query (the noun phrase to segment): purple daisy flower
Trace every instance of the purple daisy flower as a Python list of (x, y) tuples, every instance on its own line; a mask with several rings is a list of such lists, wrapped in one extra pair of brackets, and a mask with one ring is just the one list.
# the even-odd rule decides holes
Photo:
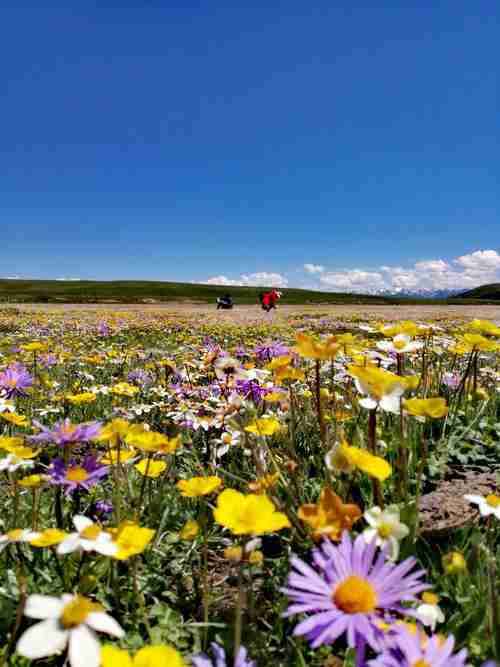
[(39, 422), (34, 420), (33, 424), (40, 429), (40, 433), (30, 437), (29, 441), (38, 443), (49, 442), (62, 446), (89, 441), (96, 437), (99, 433), (101, 428), (101, 422), (95, 422), (74, 424), (68, 419), (57, 423), (53, 429), (46, 427)]
[(397, 648), (386, 649), (375, 659), (366, 663), (370, 667), (414, 667), (415, 665), (429, 667), (466, 667), (467, 650), (463, 649), (459, 653), (453, 654), (454, 642), (454, 636), (449, 636), (445, 641), (436, 635), (429, 638), (417, 630), (414, 634), (405, 628), (400, 630), (397, 634)]
[(261, 405), (263, 397), (268, 391), (268, 389), (260, 386), (259, 383), (253, 380), (237, 380), (236, 385), (236, 390), (238, 393), (246, 398), (250, 399), (257, 405)]
[(288, 355), (290, 352), (289, 348), (282, 343), (275, 341), (276, 342), (266, 343), (259, 346), (254, 349), (254, 353), (257, 358), (260, 362), (268, 362), (275, 357), (278, 357)]
[[(215, 661), (213, 661), (204, 654), (201, 654), (192, 658), (191, 660), (193, 667), (227, 667), (227, 663), (225, 651), (221, 646), (216, 643), (211, 643), (212, 650), (215, 657)], [(238, 653), (234, 661), (233, 667), (256, 667), (255, 661), (249, 660), (246, 648), (240, 646)]]
[(98, 463), (96, 457), (90, 455), (84, 458), (83, 463), (78, 463), (73, 459), (67, 465), (62, 458), (56, 458), (52, 463), (49, 472), (52, 484), (66, 487), (65, 495), (70, 495), (75, 489), (88, 491), (93, 486), (99, 482), (101, 478), (107, 475), (109, 467)]
[(33, 382), (33, 378), (22, 364), (15, 363), (8, 366), (0, 375), (0, 389), (8, 400), (9, 399), (16, 396), (26, 396), (26, 389), (32, 386)]
[(288, 586), (283, 590), (291, 599), (292, 603), (284, 616), (313, 612), (308, 617), (297, 625), (294, 631), (294, 635), (305, 635), (315, 648), (323, 644), (331, 644), (345, 632), (349, 646), (353, 648), (367, 643), (377, 651), (379, 647), (379, 631), (376, 624), (382, 620), (384, 613), (395, 612), (411, 616), (411, 610), (402, 606), (402, 602), (413, 601), (416, 595), (429, 587), (420, 578), (426, 573), (422, 570), (412, 571), (416, 563), (415, 558), (409, 558), (397, 565), (388, 560), (386, 550), (376, 550), (375, 540), (368, 544), (361, 534), (352, 542), (348, 533), (344, 532), (340, 545), (335, 545), (326, 539), (318, 549), (313, 550), (313, 560), (318, 572), (297, 557), (290, 560), (294, 569), (289, 575)]

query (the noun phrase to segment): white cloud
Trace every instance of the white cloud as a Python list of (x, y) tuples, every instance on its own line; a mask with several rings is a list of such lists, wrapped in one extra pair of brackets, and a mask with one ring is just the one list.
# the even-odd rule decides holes
[(81, 281), (81, 278), (62, 277), (61, 277), (54, 279), (57, 281), (63, 281), (76, 282)]
[(500, 281), (500, 255), (497, 251), (489, 249), (476, 251), (459, 257), (449, 262), (442, 259), (433, 259), (419, 261), (408, 267), (383, 265), (374, 270), (354, 269), (323, 272), (319, 278), (320, 286), (336, 291), (369, 292), (381, 290), (405, 290), (468, 289), (487, 283)]
[(262, 286), (279, 287), (283, 288), (287, 287), (289, 282), (287, 278), (279, 273), (267, 272), (256, 272), (258, 273), (246, 274), (241, 274), (239, 278), (235, 279), (232, 279), (224, 275), (214, 276), (204, 281), (205, 284), (228, 286)]
[(303, 265), (305, 271), (310, 274), (323, 273), (325, 269), (325, 267), (321, 265), (315, 264), (307, 263)]
[(326, 285), (333, 291), (343, 291), (364, 292), (379, 289), (383, 289), (385, 285), (384, 276), (380, 273), (354, 269), (352, 270), (323, 273), (319, 279), (322, 286)]

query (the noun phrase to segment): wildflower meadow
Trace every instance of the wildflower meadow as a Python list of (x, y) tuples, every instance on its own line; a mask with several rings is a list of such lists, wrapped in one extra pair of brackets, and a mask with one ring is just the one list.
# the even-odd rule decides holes
[(22, 311), (4, 307), (0, 319), (0, 664), (85, 667), (255, 667), (290, 665), (298, 667), (460, 667), (500, 661), (499, 557), (500, 495), (496, 473), (500, 463), (500, 327), (492, 321), (440, 317), (431, 321), (381, 321), (321, 312), (243, 322), (161, 311)]

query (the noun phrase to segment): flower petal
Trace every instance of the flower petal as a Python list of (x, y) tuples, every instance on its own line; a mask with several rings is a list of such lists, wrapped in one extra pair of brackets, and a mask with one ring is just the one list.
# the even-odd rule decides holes
[(30, 618), (37, 619), (53, 619), (58, 618), (64, 606), (62, 600), (55, 597), (36, 594), (28, 596), (24, 610), (24, 615)]
[(100, 644), (94, 633), (86, 625), (82, 624), (71, 631), (70, 635), (68, 656), (71, 667), (99, 667), (100, 663), (100, 657), (101, 649)]
[(103, 632), (116, 637), (121, 638), (125, 636), (125, 632), (118, 623), (118, 622), (109, 615), (104, 612), (92, 612), (87, 616), (86, 621), (87, 624), (96, 631)]
[(68, 632), (60, 628), (58, 621), (52, 618), (36, 624), (23, 633), (17, 644), (16, 650), (22, 656), (32, 660), (50, 656), (58, 653), (64, 649), (67, 643), (68, 637)]

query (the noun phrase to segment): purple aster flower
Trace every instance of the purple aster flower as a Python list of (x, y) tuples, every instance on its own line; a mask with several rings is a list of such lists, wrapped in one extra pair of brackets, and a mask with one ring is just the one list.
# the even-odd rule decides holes
[(26, 396), (26, 389), (32, 386), (33, 382), (33, 378), (22, 364), (16, 363), (8, 366), (0, 375), (0, 389), (6, 398), (11, 398), (17, 396)]
[[(213, 661), (204, 654), (202, 654), (195, 656), (191, 660), (193, 667), (227, 667), (227, 661), (225, 651), (221, 646), (216, 643), (211, 643), (212, 651), (216, 659)], [(234, 667), (256, 667), (255, 661), (249, 660), (246, 648), (240, 646), (238, 653), (233, 663)]]
[(127, 379), (129, 382), (137, 384), (144, 387), (152, 383), (153, 379), (149, 373), (142, 369), (137, 369), (132, 371), (128, 374)]
[(53, 429), (46, 427), (39, 422), (34, 420), (33, 423), (41, 432), (29, 438), (30, 441), (39, 443), (44, 442), (50, 442), (62, 446), (89, 441), (96, 437), (100, 432), (101, 426), (101, 422), (95, 422), (76, 424), (72, 424), (69, 419), (57, 423)]
[(236, 390), (238, 393), (246, 398), (250, 398), (257, 405), (261, 404), (263, 397), (268, 391), (267, 389), (260, 386), (259, 383), (253, 380), (244, 381), (238, 380), (236, 383)]
[(111, 330), (109, 326), (105, 321), (101, 321), (98, 325), (97, 330), (98, 334), (103, 337), (106, 337), (110, 335), (111, 331)]
[(290, 352), (289, 348), (283, 344), (279, 342), (275, 341), (270, 343), (263, 344), (255, 348), (254, 353), (259, 361), (263, 362), (267, 362), (276, 357), (288, 355)]
[(41, 366), (47, 369), (57, 364), (57, 359), (56, 355), (49, 353), (46, 354), (41, 356), (38, 360)]
[(72, 459), (67, 465), (62, 458), (55, 458), (49, 469), (49, 472), (52, 484), (66, 487), (65, 495), (70, 495), (73, 491), (82, 489), (87, 491), (93, 486), (99, 482), (101, 478), (107, 475), (109, 466), (101, 465), (93, 455), (87, 455), (81, 464)]
[(377, 658), (367, 663), (369, 667), (415, 667), (415, 665), (429, 667), (466, 667), (467, 653), (465, 648), (458, 653), (453, 654), (454, 642), (453, 636), (449, 636), (445, 641), (436, 635), (429, 638), (417, 630), (414, 634), (405, 628), (398, 631), (397, 635), (396, 648), (385, 649)]
[(456, 374), (449, 372), (443, 373), (442, 382), (445, 386), (451, 389), (455, 389), (459, 387), (460, 381), (460, 377)]
[(386, 549), (378, 551), (374, 541), (368, 544), (361, 534), (353, 542), (348, 533), (344, 532), (340, 545), (335, 545), (326, 539), (318, 549), (313, 550), (313, 560), (317, 571), (296, 557), (291, 560), (294, 571), (290, 572), (287, 588), (282, 590), (291, 598), (292, 603), (286, 612), (285, 617), (305, 613), (311, 614), (296, 626), (293, 634), (306, 636), (313, 647), (332, 643), (345, 632), (349, 646), (354, 648), (366, 642), (377, 651), (379, 645), (377, 622), (381, 621), (384, 613), (393, 612), (411, 615), (411, 610), (404, 607), (401, 603), (415, 600), (415, 595), (430, 587), (420, 580), (425, 573), (421, 570), (411, 572), (416, 564), (415, 558), (409, 558), (397, 565), (388, 560)]

